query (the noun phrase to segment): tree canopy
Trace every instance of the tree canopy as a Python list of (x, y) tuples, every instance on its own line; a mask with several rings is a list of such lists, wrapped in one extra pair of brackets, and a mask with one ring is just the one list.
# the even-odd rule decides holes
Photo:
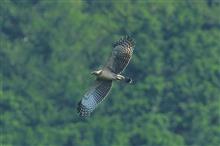
[[(97, 0), (67, 0), (63, 1), (55, 0), (1, 0), (0, 5), (0, 104), (0, 124), (1, 128), (0, 145), (7, 146), (53, 145), (80, 146), (183, 146), (187, 145), (198, 146), (217, 146), (220, 142), (220, 29), (220, 2), (216, 0), (189, 0), (181, 1), (169, 0), (165, 2), (160, 1), (108, 0), (101, 1)], [(97, 64), (102, 65), (110, 54), (112, 47), (112, 43), (128, 33), (135, 39), (136, 44), (131, 62), (124, 73), (134, 79), (134, 85), (128, 85), (121, 83), (115, 83), (111, 92), (104, 102), (98, 107), (89, 119), (80, 119), (76, 112), (76, 105), (95, 78), (90, 75), (91, 70), (98, 68)]]

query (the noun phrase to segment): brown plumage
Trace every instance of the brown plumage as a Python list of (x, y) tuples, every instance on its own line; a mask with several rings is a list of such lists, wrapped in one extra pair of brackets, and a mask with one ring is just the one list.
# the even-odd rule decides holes
[(105, 66), (100, 70), (92, 72), (92, 74), (96, 75), (97, 79), (95, 83), (87, 92), (82, 99), (78, 104), (78, 108), (77, 109), (79, 113), (80, 116), (84, 117), (88, 117), (92, 111), (96, 108), (98, 104), (102, 102), (109, 92), (111, 88), (112, 84), (112, 81), (117, 80), (123, 80), (126, 82), (131, 83), (132, 79), (120, 75), (124, 70), (128, 64), (132, 56), (134, 44), (134, 40), (130, 37), (126, 36), (113, 44), (113, 49), (111, 54)]
[(121, 39), (113, 44), (113, 50), (111, 55), (105, 66), (105, 68), (107, 68), (111, 70), (113, 72), (117, 74), (122, 72), (125, 69), (129, 62), (131, 58), (133, 53), (134, 41), (133, 39), (128, 36), (125, 36), (127, 37)]

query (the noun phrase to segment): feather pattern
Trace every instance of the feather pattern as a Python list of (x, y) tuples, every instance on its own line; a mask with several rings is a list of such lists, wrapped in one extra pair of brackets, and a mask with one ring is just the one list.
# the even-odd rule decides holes
[(105, 64), (105, 68), (107, 68), (113, 72), (117, 74), (123, 72), (124, 68), (125, 69), (129, 62), (131, 58), (133, 53), (134, 41), (133, 39), (128, 36), (126, 36), (113, 44), (113, 49), (110, 58), (108, 60), (106, 66)]
[(97, 80), (93, 86), (92, 86), (90, 90), (87, 91), (87, 92), (82, 99), (78, 104), (78, 108), (77, 108), (80, 115), (80, 116), (85, 117), (89, 116), (92, 111), (96, 108), (98, 104), (102, 102), (109, 92), (111, 88), (112, 84), (112, 81), (98, 80)]
[[(129, 62), (132, 56), (134, 44), (134, 40), (128, 36), (126, 36), (113, 44), (113, 49), (111, 55), (108, 60), (107, 63), (102, 70), (102, 74), (97, 75), (97, 79), (95, 83), (87, 92), (79, 103), (77, 109), (81, 117), (88, 117), (91, 113), (97, 106), (98, 104), (102, 102), (109, 92), (111, 88), (112, 84), (112, 81), (115, 80), (114, 76), (121, 73), (125, 69)], [(126, 82), (131, 82), (131, 78), (126, 78)]]

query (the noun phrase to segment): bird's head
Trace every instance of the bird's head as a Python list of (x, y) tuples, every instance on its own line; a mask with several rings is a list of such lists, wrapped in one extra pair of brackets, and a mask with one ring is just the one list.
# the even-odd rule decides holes
[(97, 70), (99, 71), (95, 71), (91, 72), (92, 75), (96, 75), (97, 76), (101, 74), (102, 72), (102, 70)]

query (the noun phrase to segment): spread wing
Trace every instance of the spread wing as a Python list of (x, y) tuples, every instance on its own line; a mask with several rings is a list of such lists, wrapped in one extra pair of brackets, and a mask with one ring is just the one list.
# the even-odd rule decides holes
[(80, 116), (85, 117), (89, 116), (92, 111), (96, 108), (98, 104), (102, 102), (109, 92), (111, 88), (112, 84), (112, 81), (101, 80), (97, 80), (95, 83), (84, 96), (80, 102), (78, 103), (78, 107), (77, 109), (80, 115)]
[(134, 44), (134, 40), (131, 37), (127, 36), (114, 43), (113, 46), (113, 48), (112, 53), (105, 66), (105, 68), (106, 68), (117, 74), (122, 72), (125, 69), (129, 62), (132, 56)]

